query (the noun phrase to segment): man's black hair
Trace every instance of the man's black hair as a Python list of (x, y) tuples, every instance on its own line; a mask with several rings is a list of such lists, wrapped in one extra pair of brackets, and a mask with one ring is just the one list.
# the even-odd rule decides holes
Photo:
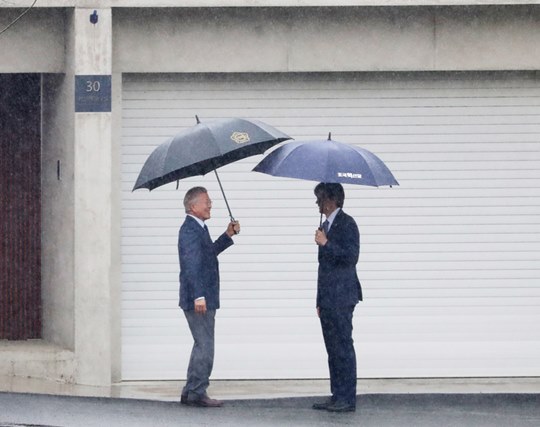
[(338, 207), (342, 208), (344, 204), (345, 196), (344, 190), (342, 185), (338, 183), (320, 183), (314, 188), (314, 193), (317, 198), (321, 200), (331, 200), (335, 202)]

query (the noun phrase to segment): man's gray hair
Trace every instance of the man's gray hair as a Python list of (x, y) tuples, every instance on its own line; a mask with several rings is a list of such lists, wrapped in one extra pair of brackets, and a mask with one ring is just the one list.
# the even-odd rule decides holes
[(207, 189), (199, 186), (200, 187), (194, 187), (187, 191), (185, 195), (183, 203), (184, 205), (185, 211), (186, 213), (190, 213), (191, 209), (191, 207), (195, 202), (198, 197), (202, 194), (206, 194), (207, 193)]

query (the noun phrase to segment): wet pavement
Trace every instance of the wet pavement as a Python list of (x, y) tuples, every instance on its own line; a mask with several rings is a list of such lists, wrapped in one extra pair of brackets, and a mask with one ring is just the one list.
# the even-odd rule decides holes
[(324, 426), (350, 425), (369, 427), (399, 426), (476, 427), (540, 427), (540, 393), (466, 393), (364, 394), (358, 396), (356, 412), (339, 414), (312, 410), (312, 402), (320, 401), (320, 397), (306, 397), (251, 399), (229, 399), (223, 408), (195, 408), (182, 405), (175, 401), (165, 401), (92, 397), (80, 397), (4, 392), (0, 394), (0, 427), (11, 426), (99, 427), (108, 426), (128, 427), (147, 426)]

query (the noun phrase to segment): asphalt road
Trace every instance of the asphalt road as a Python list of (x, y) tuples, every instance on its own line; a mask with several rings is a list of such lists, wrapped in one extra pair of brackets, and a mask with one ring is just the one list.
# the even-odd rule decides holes
[(405, 426), (468, 427), (540, 427), (540, 394), (372, 394), (358, 396), (357, 412), (338, 414), (312, 410), (310, 405), (321, 398), (296, 398), (253, 400), (230, 400), (221, 408), (195, 408), (183, 406), (178, 403), (127, 399), (73, 397), (29, 394), (0, 393), (0, 427), (15, 426), (79, 427), (196, 426), (339, 426), (350, 425), (368, 427)]

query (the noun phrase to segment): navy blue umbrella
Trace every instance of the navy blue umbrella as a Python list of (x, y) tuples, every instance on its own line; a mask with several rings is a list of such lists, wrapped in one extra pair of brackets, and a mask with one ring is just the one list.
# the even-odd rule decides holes
[(380, 187), (388, 185), (400, 185), (389, 169), (380, 158), (368, 150), (336, 141), (331, 140), (331, 134), (327, 140), (294, 141), (285, 144), (267, 155), (253, 170), (275, 176), (287, 177), (329, 183), (342, 183)]
[(234, 220), (216, 169), (233, 162), (257, 154), (261, 154), (269, 148), (291, 137), (265, 123), (255, 120), (236, 118), (209, 121), (201, 123), (196, 115), (196, 125), (175, 135), (157, 147), (149, 156), (145, 162), (134, 186), (133, 190), (144, 188), (151, 190), (165, 184), (196, 175), (204, 175), (209, 172), (214, 171), (222, 192), (231, 220)]
[[(275, 176), (287, 177), (329, 183), (344, 183), (379, 187), (387, 185), (400, 185), (387, 166), (374, 154), (367, 150), (343, 143), (331, 140), (331, 133), (327, 140), (294, 141), (287, 143), (267, 155), (253, 170)], [(322, 228), (322, 213), (321, 215), (319, 228)]]

